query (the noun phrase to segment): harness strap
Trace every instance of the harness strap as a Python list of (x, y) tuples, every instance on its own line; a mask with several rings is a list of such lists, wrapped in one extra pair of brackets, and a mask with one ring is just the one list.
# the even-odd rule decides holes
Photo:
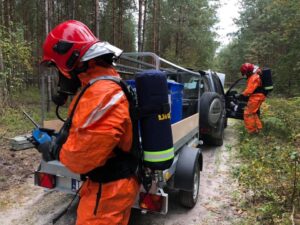
[(107, 161), (104, 166), (101, 166), (94, 169), (85, 174), (81, 175), (81, 178), (84, 180), (89, 179), (94, 182), (101, 183), (106, 183), (114, 181), (125, 178), (127, 178), (136, 173), (137, 166), (137, 162), (134, 158), (130, 153), (126, 153), (119, 149), (119, 150), (115, 149), (114, 151), (117, 152), (115, 156), (107, 160)]
[(96, 216), (99, 205), (102, 192), (102, 185), (100, 182), (99, 185), (98, 191), (96, 197), (96, 203), (94, 211), (94, 215)]

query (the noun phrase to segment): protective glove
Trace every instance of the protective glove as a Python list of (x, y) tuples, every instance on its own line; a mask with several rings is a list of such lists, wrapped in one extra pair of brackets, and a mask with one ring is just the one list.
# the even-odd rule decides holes
[(51, 136), (46, 132), (41, 130), (42, 129), (37, 128), (32, 131), (33, 140), (35, 141), (35, 144), (37, 148), (39, 145), (52, 140)]
[(56, 143), (56, 138), (55, 136), (51, 136), (46, 132), (43, 129), (45, 128), (40, 129), (38, 128), (33, 130), (32, 135), (35, 142), (36, 147), (38, 151), (42, 154), (42, 158), (46, 161), (49, 161), (58, 159), (59, 152)]
[(241, 94), (236, 94), (235, 93), (234, 98), (240, 101), (242, 101), (247, 102), (249, 98), (248, 96), (245, 96)]
[(47, 161), (46, 162), (54, 160), (58, 160), (59, 158), (59, 151), (57, 147), (56, 146), (56, 141), (54, 136), (51, 141), (48, 141), (43, 143), (38, 146), (38, 150), (42, 155), (43, 160)]
[(241, 95), (241, 94), (236, 93), (235, 95), (234, 93), (234, 98), (238, 100), (240, 99)]

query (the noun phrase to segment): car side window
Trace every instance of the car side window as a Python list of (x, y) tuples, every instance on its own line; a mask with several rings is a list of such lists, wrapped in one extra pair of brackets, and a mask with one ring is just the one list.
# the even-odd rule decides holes
[(215, 88), (217, 93), (221, 95), (224, 95), (224, 91), (221, 83), (219, 79), (216, 75), (213, 74), (212, 77)]
[(183, 79), (184, 91), (184, 98), (191, 99), (196, 99), (198, 98), (199, 84), (199, 77), (193, 76), (186, 76), (184, 80)]
[(200, 92), (201, 96), (204, 92), (206, 92), (210, 91), (209, 84), (207, 77), (205, 77), (205, 76), (201, 78), (200, 83)]

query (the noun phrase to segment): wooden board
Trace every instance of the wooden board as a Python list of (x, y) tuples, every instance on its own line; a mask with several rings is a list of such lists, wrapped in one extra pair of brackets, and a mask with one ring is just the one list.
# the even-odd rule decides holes
[(197, 113), (180, 121), (174, 124), (172, 124), (172, 130), (173, 140), (173, 144), (174, 144), (196, 128), (199, 127), (199, 113)]
[(59, 131), (63, 124), (63, 122), (62, 121), (57, 119), (58, 120), (52, 120), (44, 121), (44, 127), (46, 128), (53, 129), (57, 131)]

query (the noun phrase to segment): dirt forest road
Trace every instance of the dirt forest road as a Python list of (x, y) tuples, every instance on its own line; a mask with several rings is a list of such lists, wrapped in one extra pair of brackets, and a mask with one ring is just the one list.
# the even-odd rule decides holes
[[(199, 198), (196, 206), (190, 210), (181, 207), (178, 202), (176, 193), (171, 193), (169, 201), (169, 211), (167, 215), (148, 214), (142, 215), (138, 210), (133, 210), (129, 225), (225, 225), (240, 224), (243, 219), (243, 212), (236, 207), (237, 203), (235, 197), (237, 187), (237, 183), (231, 178), (230, 173), (234, 150), (234, 146), (236, 143), (236, 132), (232, 125), (233, 121), (229, 121), (229, 124), (225, 131), (225, 140), (223, 146), (217, 148), (203, 147), (204, 161), (204, 167), (201, 173)], [(52, 224), (52, 219), (64, 209), (72, 199), (72, 196), (55, 192), (48, 192), (33, 186), (33, 178), (31, 174), (24, 183), (8, 190), (1, 191), (0, 200), (0, 225), (15, 225), (19, 224), (28, 225), (41, 225)], [(75, 224), (77, 203), (75, 202), (70, 209), (56, 224), (59, 225), (71, 225)]]

